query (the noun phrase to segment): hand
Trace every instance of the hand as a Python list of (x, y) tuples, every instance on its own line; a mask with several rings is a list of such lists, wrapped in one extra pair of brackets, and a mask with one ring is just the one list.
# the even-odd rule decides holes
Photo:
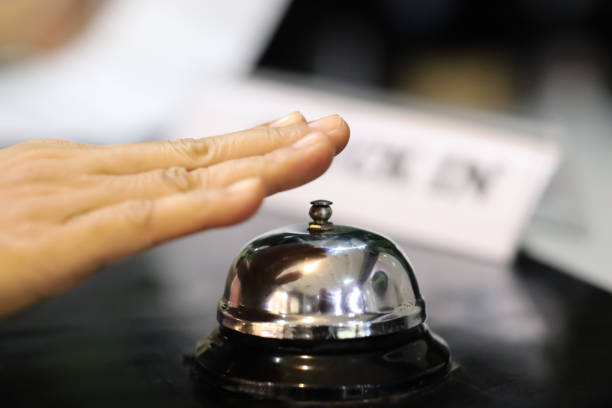
[(55, 140), (39, 140), (22, 143), (0, 150), (0, 317), (66, 289), (105, 264), (174, 238), (206, 229), (238, 223), (253, 215), (265, 196), (302, 185), (321, 175), (330, 165), (334, 155), (340, 152), (348, 142), (349, 128), (340, 116), (334, 115), (308, 123), (298, 111), (275, 121), (248, 130), (207, 138), (107, 146), (95, 146)]

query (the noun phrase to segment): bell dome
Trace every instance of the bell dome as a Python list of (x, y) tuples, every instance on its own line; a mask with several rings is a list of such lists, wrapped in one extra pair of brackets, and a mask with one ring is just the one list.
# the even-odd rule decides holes
[(378, 234), (353, 227), (334, 225), (327, 221), (331, 215), (330, 201), (314, 201), (310, 213), (314, 220), (310, 225), (296, 225), (272, 231), (254, 239), (244, 246), (230, 267), (223, 296), (219, 303), (218, 318), (222, 326), (245, 334), (278, 339), (343, 339), (367, 337), (394, 333), (418, 326), (425, 321), (425, 306), (417, 285), (413, 270), (405, 255), (392, 241)]

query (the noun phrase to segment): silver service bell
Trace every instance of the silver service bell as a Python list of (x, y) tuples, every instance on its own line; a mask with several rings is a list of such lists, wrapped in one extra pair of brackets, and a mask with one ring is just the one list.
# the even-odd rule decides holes
[(218, 305), (219, 328), (198, 345), (194, 362), (197, 373), (225, 390), (258, 397), (286, 400), (333, 400), (385, 398), (393, 395), (418, 393), (420, 389), (446, 377), (451, 365), (450, 351), (444, 341), (430, 331), (426, 325), (425, 303), (419, 291), (414, 272), (405, 255), (391, 240), (373, 232), (349, 226), (335, 225), (329, 221), (332, 213), (330, 200), (311, 201), (310, 215), (313, 222), (281, 228), (257, 237), (244, 246), (231, 265), (222, 297)]

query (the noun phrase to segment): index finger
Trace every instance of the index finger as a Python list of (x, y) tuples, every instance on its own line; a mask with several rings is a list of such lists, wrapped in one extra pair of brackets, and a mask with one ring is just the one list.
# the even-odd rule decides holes
[(109, 146), (96, 149), (90, 162), (93, 172), (108, 174), (130, 174), (177, 166), (191, 170), (216, 164), (224, 161), (262, 155), (291, 144), (314, 131), (322, 131), (328, 135), (337, 154), (347, 145), (350, 134), (349, 127), (339, 115), (330, 115), (319, 120), (282, 127), (262, 126), (223, 135), (198, 139), (182, 139), (174, 141), (161, 141)]

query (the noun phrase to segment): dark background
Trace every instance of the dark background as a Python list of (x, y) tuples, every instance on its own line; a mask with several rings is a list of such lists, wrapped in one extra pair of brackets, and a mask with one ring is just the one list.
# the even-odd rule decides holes
[[(558, 66), (593, 65), (602, 73), (602, 85), (609, 91), (612, 30), (612, 5), (609, 1), (551, 0), (528, 0), (507, 2), (444, 0), (418, 1), (387, 0), (381, 1), (299, 1), (293, 1), (269, 46), (259, 60), (258, 67), (306, 74), (348, 83), (397, 91), (441, 102), (481, 108), (514, 111), (529, 111), (529, 104), (547, 76)], [(579, 69), (575, 75), (592, 75)]]

